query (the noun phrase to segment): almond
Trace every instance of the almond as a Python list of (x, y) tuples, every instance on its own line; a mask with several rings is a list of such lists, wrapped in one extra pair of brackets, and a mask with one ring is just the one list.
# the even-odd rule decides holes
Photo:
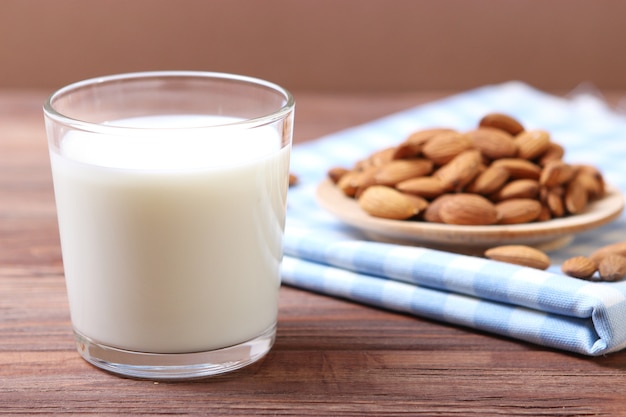
[(374, 184), (375, 182), (374, 178), (378, 168), (374, 166), (370, 166), (361, 170), (353, 170), (346, 173), (337, 181), (337, 186), (346, 196), (353, 197), (358, 196), (362, 190)]
[(530, 160), (537, 158), (547, 151), (550, 145), (550, 137), (549, 133), (543, 130), (532, 130), (528, 131), (525, 131), (516, 136), (515, 140), (518, 150), (517, 156), (520, 158)]
[(544, 154), (539, 158), (538, 162), (540, 166), (545, 166), (549, 161), (556, 160), (560, 160), (564, 157), (565, 152), (564, 148), (559, 144), (554, 142), (550, 142), (550, 144)]
[(575, 214), (579, 213), (583, 211), (587, 205), (588, 201), (587, 195), (587, 191), (579, 180), (572, 180), (567, 186), (565, 191), (564, 200), (565, 207), (570, 214)]
[(358, 171), (348, 171), (338, 179), (336, 186), (341, 190), (343, 194), (349, 197), (354, 197), (358, 188), (356, 184), (359, 173)]
[(439, 214), (440, 210), (445, 201), (453, 197), (453, 194), (443, 194), (432, 201), (428, 206), (424, 212), (424, 220), (428, 222), (437, 223), (444, 223)]
[(495, 224), (498, 220), (498, 214), (494, 205), (484, 197), (474, 194), (459, 193), (445, 199), (439, 209), (438, 215), (444, 223), (460, 225), (488, 225)]
[(403, 192), (420, 196), (429, 199), (435, 198), (441, 195), (446, 191), (444, 185), (440, 179), (430, 176), (418, 177), (402, 181), (396, 184), (396, 189)]
[(542, 209), (541, 203), (537, 200), (525, 198), (515, 198), (500, 202), (495, 205), (499, 219), (498, 224), (517, 224), (531, 222), (537, 219), (541, 213)]
[(459, 191), (474, 179), (481, 169), (482, 159), (479, 151), (475, 150), (468, 150), (461, 153), (448, 163), (437, 170), (433, 175), (435, 178), (439, 179), (447, 190)]
[(488, 127), (483, 127), (467, 132), (468, 137), (473, 141), (474, 147), (480, 151), (482, 155), (492, 160), (513, 157), (517, 155), (517, 146), (514, 141), (513, 136), (505, 131), (499, 129)]
[(431, 128), (417, 131), (408, 136), (404, 142), (397, 146), (392, 158), (393, 159), (400, 159), (411, 158), (420, 156), (423, 145), (434, 136), (439, 133), (446, 132), (454, 132), (454, 130), (445, 128)]
[(491, 197), (496, 201), (500, 201), (515, 198), (536, 198), (539, 193), (539, 185), (538, 181), (529, 179), (518, 179), (510, 182), (504, 186), (496, 193)]
[(545, 253), (535, 248), (523, 245), (505, 245), (489, 249), (485, 252), (485, 256), (490, 259), (513, 264), (544, 270), (550, 266), (550, 259)]
[(612, 244), (604, 246), (594, 251), (590, 256), (595, 262), (600, 263), (602, 259), (606, 256), (610, 254), (617, 254), (622, 256), (626, 256), (626, 241), (622, 241), (624, 242), (619, 242)]
[(497, 166), (506, 169), (509, 173), (510, 177), (518, 179), (525, 178), (538, 180), (541, 173), (541, 168), (532, 162), (521, 158), (503, 158), (493, 162), (491, 166)]
[(574, 176), (576, 172), (572, 166), (560, 160), (553, 160), (546, 163), (543, 168), (539, 180), (540, 184), (548, 187), (552, 187), (564, 184), (571, 180)]
[(599, 199), (605, 195), (605, 191), (604, 182), (596, 176), (591, 173), (587, 171), (578, 171), (576, 175), (576, 180), (580, 182), (587, 192), (588, 200), (594, 200)]
[(548, 221), (552, 219), (552, 215), (550, 210), (548, 206), (542, 204), (541, 211), (539, 215), (535, 221), (540, 222)]
[(592, 259), (584, 256), (577, 256), (568, 259), (564, 261), (561, 267), (562, 272), (569, 276), (577, 278), (586, 279), (590, 279), (597, 270), (599, 266)]
[(601, 279), (605, 281), (617, 281), (623, 279), (626, 274), (626, 257), (616, 254), (609, 254), (602, 259), (598, 265), (599, 274)]
[(468, 187), (469, 192), (485, 195), (493, 194), (498, 191), (507, 181), (509, 177), (508, 171), (504, 168), (491, 166), (479, 174)]
[(335, 184), (337, 184), (340, 178), (344, 175), (350, 171), (346, 168), (340, 167), (333, 167), (333, 168), (328, 169), (327, 174), (331, 181)]
[(422, 154), (426, 157), (431, 160), (437, 165), (441, 166), (449, 162), (460, 153), (473, 147), (473, 143), (467, 135), (452, 131), (453, 132), (442, 132), (435, 135), (425, 143), (422, 149)]
[(374, 177), (377, 184), (382, 185), (387, 185), (392, 186), (402, 181), (410, 178), (419, 177), (430, 174), (433, 168), (433, 163), (429, 160), (421, 158), (416, 159), (404, 159), (394, 160), (381, 166), (376, 173)]
[(395, 189), (386, 186), (378, 185), (374, 185), (366, 189), (361, 195), (358, 200), (359, 206), (367, 213), (375, 217), (397, 220), (405, 220), (418, 214), (419, 210), (411, 199)]
[(479, 122), (479, 127), (491, 127), (499, 129), (504, 131), (514, 136), (524, 131), (524, 127), (519, 121), (512, 117), (512, 116), (500, 113), (489, 113), (482, 118)]
[(545, 201), (550, 210), (553, 217), (562, 217), (565, 213), (565, 208), (563, 200), (563, 192), (561, 188), (557, 188), (548, 190), (547, 195)]
[(358, 162), (355, 167), (357, 169), (363, 169), (368, 168), (372, 166), (378, 167), (386, 164), (391, 161), (396, 148), (397, 147), (389, 147), (384, 149), (377, 151), (373, 153), (367, 158)]

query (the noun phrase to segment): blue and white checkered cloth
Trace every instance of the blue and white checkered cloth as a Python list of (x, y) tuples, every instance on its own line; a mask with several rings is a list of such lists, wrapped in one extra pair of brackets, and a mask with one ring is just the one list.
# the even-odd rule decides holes
[(595, 356), (617, 351), (626, 347), (626, 281), (614, 283), (589, 282), (568, 277), (560, 273), (560, 263), (571, 256), (588, 254), (598, 247), (626, 239), (626, 228), (624, 215), (609, 225), (577, 235), (571, 245), (549, 255), (554, 263), (546, 272), (468, 256), (421, 248), (368, 241), (362, 234), (339, 221), (319, 207), (315, 199), (315, 191), (331, 166), (351, 167), (354, 162), (382, 148), (398, 144), (415, 130), (443, 126), (466, 130), (474, 128), (483, 115), (490, 112), (503, 112), (513, 115), (528, 128), (546, 129), (566, 150), (565, 160), (572, 163), (585, 162), (600, 167), (608, 183), (626, 192), (626, 178), (623, 174), (626, 161), (626, 119), (610, 111), (601, 101), (589, 95), (580, 95), (569, 100), (548, 95), (517, 81), (480, 88), (392, 115), (294, 147), (291, 169), (300, 179), (300, 184), (289, 191), (282, 278), (285, 284), (373, 306), (498, 334), (554, 348)]

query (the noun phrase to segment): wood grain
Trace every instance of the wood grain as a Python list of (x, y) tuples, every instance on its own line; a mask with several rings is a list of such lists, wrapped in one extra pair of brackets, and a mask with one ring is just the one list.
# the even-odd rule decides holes
[[(0, 415), (228, 415), (235, 416), (268, 415), (318, 416), (465, 415), (569, 416), (576, 415), (613, 416), (626, 414), (623, 384), (626, 373), (626, 351), (599, 358), (582, 357), (472, 330), (380, 310), (284, 286), (281, 291), (277, 344), (263, 362), (233, 374), (195, 382), (169, 383), (123, 379), (96, 369), (84, 362), (74, 350), (64, 282), (41, 110), (43, 92), (0, 92)], [(438, 97), (418, 93), (360, 96), (302, 94), (296, 94), (298, 104), (297, 141), (303, 141)]]

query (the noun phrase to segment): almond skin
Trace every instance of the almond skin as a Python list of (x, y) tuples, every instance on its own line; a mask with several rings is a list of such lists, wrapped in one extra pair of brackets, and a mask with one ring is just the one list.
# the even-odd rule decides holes
[(520, 158), (530, 160), (537, 158), (546, 152), (550, 145), (550, 137), (549, 133), (543, 130), (531, 130), (529, 131), (525, 131), (516, 136), (515, 140), (518, 150), (517, 156)]
[(544, 154), (539, 158), (538, 162), (540, 166), (545, 166), (549, 161), (556, 160), (560, 160), (564, 157), (565, 152), (564, 148), (559, 144), (554, 142), (550, 142), (550, 144)]
[(344, 175), (350, 171), (346, 168), (342, 167), (333, 167), (333, 168), (328, 169), (327, 174), (330, 180), (335, 184), (337, 184), (340, 178)]
[(504, 158), (515, 157), (517, 153), (517, 146), (512, 135), (502, 130), (489, 127), (482, 127), (477, 129), (467, 132), (468, 137), (473, 141), (474, 147), (480, 151), (482, 155), (492, 160)]
[(461, 153), (448, 163), (437, 170), (432, 176), (439, 179), (447, 190), (454, 191), (458, 191), (471, 182), (480, 171), (482, 164), (482, 159), (479, 151), (475, 150), (468, 150)]
[(590, 279), (597, 270), (599, 266), (592, 259), (584, 256), (577, 256), (568, 259), (564, 261), (561, 267), (562, 272), (569, 276), (577, 278), (586, 279)]
[(397, 183), (395, 188), (403, 192), (423, 197), (429, 199), (433, 199), (441, 195), (446, 191), (443, 183), (438, 178), (430, 176), (423, 177), (413, 178)]
[(374, 185), (366, 189), (361, 195), (358, 200), (359, 206), (367, 213), (375, 217), (397, 220), (405, 220), (418, 214), (420, 210), (411, 199), (398, 191), (390, 187), (378, 185)]
[(491, 197), (496, 201), (499, 201), (516, 198), (536, 198), (539, 193), (539, 185), (538, 181), (529, 179), (518, 179), (510, 182), (504, 186), (495, 194)]
[(507, 169), (511, 178), (520, 179), (524, 178), (537, 180), (540, 178), (541, 168), (532, 162), (521, 158), (503, 158), (493, 162), (491, 166), (498, 166)]
[(400, 159), (411, 158), (420, 156), (424, 144), (434, 136), (437, 134), (445, 132), (454, 132), (454, 130), (445, 128), (431, 128), (417, 131), (408, 136), (404, 142), (397, 146), (393, 154), (392, 159)]
[(392, 186), (400, 182), (410, 178), (419, 177), (430, 174), (433, 168), (433, 163), (427, 159), (419, 158), (417, 159), (406, 159), (394, 160), (381, 166), (376, 173), (374, 177), (376, 184)]
[(478, 175), (468, 187), (467, 191), (478, 194), (487, 195), (497, 192), (507, 181), (509, 177), (508, 171), (503, 168), (490, 166)]
[(617, 254), (622, 256), (626, 256), (626, 241), (623, 241), (612, 244), (604, 246), (594, 251), (590, 256), (595, 262), (600, 263), (602, 259), (608, 255), (613, 254)]
[(602, 281), (617, 281), (623, 279), (626, 274), (626, 257), (616, 254), (609, 254), (602, 259), (598, 265), (599, 274)]
[(509, 115), (493, 112), (495, 113), (490, 113), (484, 116), (479, 122), (479, 127), (491, 127), (499, 129), (504, 131), (514, 136), (524, 131), (524, 127), (518, 120), (513, 117)]
[(587, 192), (588, 200), (595, 200), (600, 198), (604, 196), (605, 194), (604, 184), (602, 180), (598, 179), (598, 177), (586, 171), (580, 171), (576, 174), (575, 179), (580, 182)]
[(513, 199), (505, 200), (496, 204), (496, 208), (499, 219), (498, 224), (518, 224), (531, 222), (536, 220), (542, 212), (542, 207), (540, 202), (534, 199), (520, 198), (518, 199)]
[(535, 248), (523, 245), (505, 245), (492, 248), (485, 251), (485, 257), (499, 261), (538, 269), (545, 270), (550, 266), (550, 259), (545, 253)]
[(443, 165), (449, 162), (459, 154), (469, 149), (473, 148), (473, 142), (467, 135), (452, 131), (454, 132), (442, 132), (437, 134), (425, 143), (422, 149), (422, 154), (439, 166)]
[(587, 192), (585, 188), (579, 180), (574, 180), (569, 182), (566, 188), (565, 192), (564, 201), (565, 207), (570, 214), (575, 214), (579, 213), (583, 211), (587, 205), (588, 201)]
[(428, 206), (424, 212), (424, 220), (428, 222), (437, 223), (444, 223), (439, 214), (441, 208), (446, 201), (454, 196), (453, 194), (443, 194), (432, 201)]
[(540, 175), (539, 181), (542, 186), (549, 187), (555, 187), (567, 183), (574, 177), (576, 170), (571, 166), (560, 160), (554, 160), (545, 164)]
[(480, 195), (460, 193), (452, 195), (443, 202), (439, 210), (439, 216), (443, 222), (447, 224), (464, 225), (489, 225), (497, 223), (498, 219), (498, 214), (494, 204)]

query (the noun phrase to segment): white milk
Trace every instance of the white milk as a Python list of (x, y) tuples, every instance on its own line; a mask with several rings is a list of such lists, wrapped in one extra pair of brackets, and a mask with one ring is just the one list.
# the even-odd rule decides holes
[[(129, 350), (160, 353), (205, 351), (237, 344), (254, 338), (273, 326), (276, 322), (289, 158), (289, 146), (281, 149), (279, 134), (265, 126), (243, 135), (225, 131), (214, 138), (204, 137), (193, 129), (182, 134), (159, 131), (138, 139), (133, 147), (127, 138), (76, 132), (65, 138), (59, 154), (53, 152), (51, 156), (67, 286), (73, 325), (81, 333), (99, 343)], [(189, 123), (192, 117), (172, 116), (158, 119), (165, 127)], [(136, 118), (132, 123), (146, 123)]]

